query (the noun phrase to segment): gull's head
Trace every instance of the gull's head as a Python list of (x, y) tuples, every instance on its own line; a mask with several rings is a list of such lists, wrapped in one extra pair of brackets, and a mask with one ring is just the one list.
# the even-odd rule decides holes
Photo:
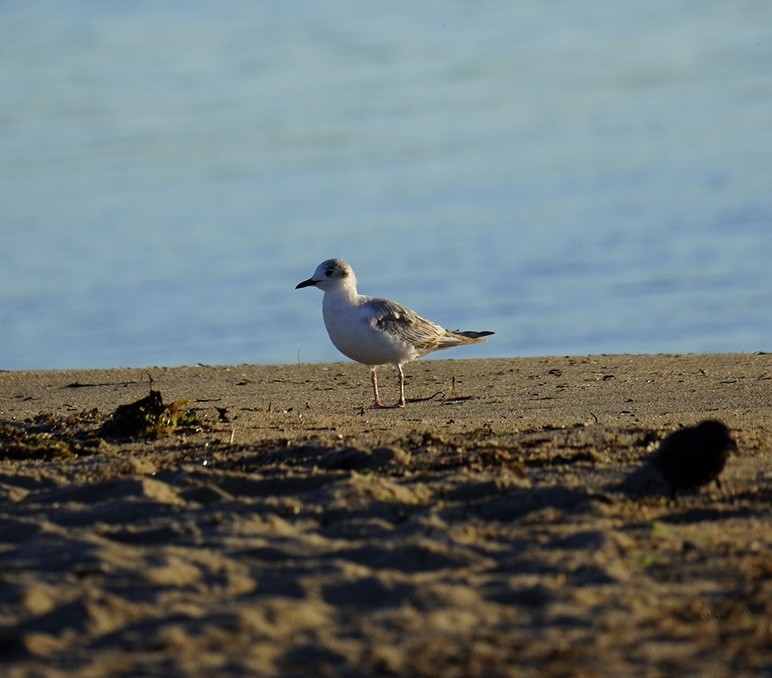
[(356, 288), (356, 280), (353, 270), (349, 264), (342, 259), (334, 258), (325, 261), (319, 264), (311, 278), (301, 282), (296, 287), (296, 289), (311, 286), (315, 286), (326, 292), (342, 288)]

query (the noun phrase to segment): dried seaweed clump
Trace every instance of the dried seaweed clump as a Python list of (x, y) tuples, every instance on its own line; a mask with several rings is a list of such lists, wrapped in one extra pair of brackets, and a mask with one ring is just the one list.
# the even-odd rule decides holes
[(114, 452), (110, 445), (95, 435), (94, 421), (99, 415), (95, 409), (71, 415), (62, 415), (42, 413), (21, 422), (0, 422), (0, 459), (38, 460), (65, 460), (83, 456), (98, 454), (108, 454)]
[(178, 426), (192, 423), (191, 418), (196, 419), (191, 412), (182, 409), (188, 400), (180, 399), (165, 405), (160, 392), (151, 389), (148, 396), (129, 404), (120, 405), (102, 427), (102, 434), (109, 437), (118, 438), (154, 438), (171, 435)]
[(47, 433), (30, 432), (21, 427), (2, 423), (0, 427), (0, 458), (7, 459), (69, 459), (77, 456), (70, 441), (56, 438)]

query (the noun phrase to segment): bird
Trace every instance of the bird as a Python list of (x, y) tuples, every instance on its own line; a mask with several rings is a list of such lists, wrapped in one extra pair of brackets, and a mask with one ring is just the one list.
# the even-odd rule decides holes
[(315, 286), (324, 292), (322, 307), (324, 322), (331, 342), (344, 356), (369, 367), (375, 408), (385, 407), (379, 396), (376, 368), (381, 365), (391, 364), (397, 367), (399, 382), (399, 398), (396, 407), (405, 407), (403, 365), (433, 351), (483, 341), (495, 332), (451, 331), (422, 317), (412, 310), (392, 300), (362, 295), (357, 292), (357, 279), (351, 266), (341, 258), (330, 258), (319, 264), (312, 276), (296, 285), (296, 289)]
[(651, 459), (651, 463), (670, 488), (672, 497), (675, 498), (678, 489), (689, 489), (694, 490), (713, 481), (721, 488), (719, 477), (724, 468), (730, 452), (737, 452), (737, 445), (726, 425), (718, 420), (705, 420), (694, 426), (682, 428), (668, 435), (660, 444)]

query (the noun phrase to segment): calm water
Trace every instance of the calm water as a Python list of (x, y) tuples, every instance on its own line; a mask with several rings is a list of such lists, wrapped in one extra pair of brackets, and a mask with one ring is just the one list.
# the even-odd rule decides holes
[(449, 357), (636, 352), (769, 350), (772, 331), (772, 4), (768, 0), (725, 2), (394, 2), (384, 5), (356, 2), (35, 2), (0, 2), (0, 369), (340, 360), (322, 328), (320, 292), (294, 289), (324, 257), (343, 256), (355, 266), (362, 292), (393, 297), (451, 328), (497, 330), (489, 343), (439, 355)]

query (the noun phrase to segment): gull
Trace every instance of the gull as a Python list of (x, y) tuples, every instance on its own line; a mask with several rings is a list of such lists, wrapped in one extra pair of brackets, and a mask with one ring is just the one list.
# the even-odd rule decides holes
[(335, 347), (347, 357), (369, 367), (375, 407), (384, 407), (378, 393), (377, 366), (388, 364), (395, 365), (398, 371), (400, 394), (397, 407), (405, 407), (403, 365), (430, 352), (455, 346), (483, 341), (494, 332), (451, 331), (422, 317), (410, 309), (394, 301), (358, 294), (356, 277), (350, 265), (342, 259), (334, 258), (320, 263), (311, 278), (299, 283), (295, 289), (314, 286), (324, 291), (322, 308), (324, 322), (330, 339)]

